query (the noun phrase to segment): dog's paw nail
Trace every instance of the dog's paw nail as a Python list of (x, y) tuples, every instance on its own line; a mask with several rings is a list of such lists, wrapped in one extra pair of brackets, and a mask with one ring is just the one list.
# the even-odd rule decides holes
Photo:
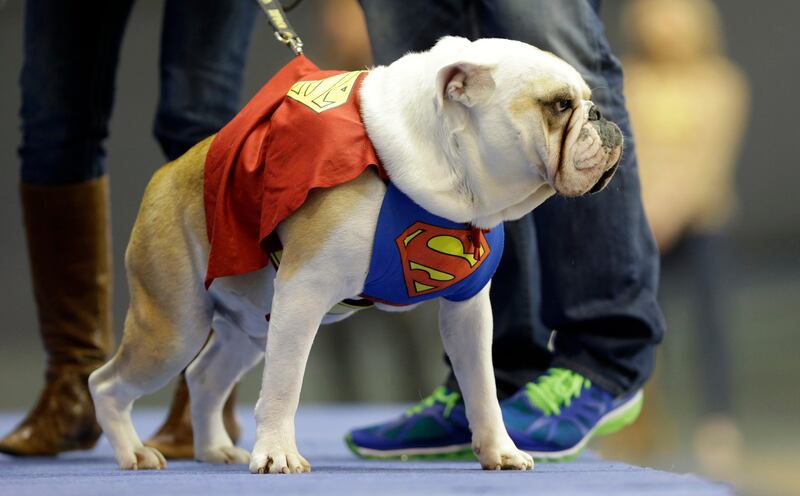
[(159, 470), (166, 467), (166, 460), (160, 452), (153, 448), (143, 446), (141, 447), (135, 448), (133, 454), (135, 458), (131, 468), (133, 470), (150, 470), (154, 469)]
[(224, 464), (248, 464), (250, 460), (250, 455), (247, 451), (237, 447), (231, 446), (208, 449), (201, 452), (197, 457), (198, 460), (202, 462)]

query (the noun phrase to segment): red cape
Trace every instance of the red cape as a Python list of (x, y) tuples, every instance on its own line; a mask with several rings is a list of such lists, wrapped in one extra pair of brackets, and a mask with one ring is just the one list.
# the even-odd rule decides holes
[(215, 278), (246, 273), (261, 269), (269, 263), (269, 252), (280, 246), (274, 234), (276, 226), (302, 205), (311, 189), (335, 186), (354, 179), (372, 164), (385, 176), (361, 119), (358, 90), (366, 72), (321, 71), (304, 56), (298, 56), (280, 70), (214, 138), (205, 160), (204, 193), (207, 232), (210, 248), (205, 284), (207, 289)]

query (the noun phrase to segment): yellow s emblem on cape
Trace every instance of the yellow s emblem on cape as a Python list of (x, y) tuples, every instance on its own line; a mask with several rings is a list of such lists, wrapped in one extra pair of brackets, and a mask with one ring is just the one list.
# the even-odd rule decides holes
[(329, 77), (321, 80), (296, 82), (288, 91), (287, 96), (305, 105), (318, 113), (338, 107), (346, 103), (360, 74), (367, 71), (352, 71)]

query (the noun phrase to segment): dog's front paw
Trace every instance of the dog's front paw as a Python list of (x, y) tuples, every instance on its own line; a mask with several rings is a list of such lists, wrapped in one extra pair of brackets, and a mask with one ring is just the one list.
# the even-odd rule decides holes
[(129, 453), (121, 455), (117, 455), (119, 465), (122, 470), (143, 470), (154, 469), (158, 470), (166, 468), (166, 458), (156, 449), (145, 446), (139, 446)]
[(250, 458), (250, 472), (256, 474), (281, 474), (302, 473), (311, 471), (311, 466), (307, 460), (296, 450), (290, 450), (274, 448), (268, 448), (264, 449), (259, 447), (260, 443), (256, 443), (256, 446), (253, 451)]
[(225, 464), (247, 464), (250, 460), (250, 455), (246, 450), (233, 446), (205, 450), (196, 457), (198, 461), (210, 463)]
[(506, 442), (502, 443), (477, 443), (472, 447), (478, 458), (482, 468), (485, 470), (528, 470), (534, 468), (534, 461), (530, 455), (516, 448), (516, 447), (510, 439)]

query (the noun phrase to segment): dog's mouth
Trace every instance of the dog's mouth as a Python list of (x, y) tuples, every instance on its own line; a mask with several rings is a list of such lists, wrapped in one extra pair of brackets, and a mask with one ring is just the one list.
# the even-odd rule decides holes
[[(563, 164), (558, 168), (552, 184), (554, 188), (559, 194), (570, 197), (574, 197), (597, 193), (603, 190), (610, 182), (618, 168), (622, 153), (622, 148), (610, 149), (605, 149), (601, 152), (606, 156), (599, 160), (600, 164), (579, 167), (573, 164)], [(590, 161), (596, 162), (597, 157)], [(612, 166), (605, 165), (613, 162)], [(590, 164), (587, 160), (584, 164)]]
[(603, 190), (608, 184), (615, 173), (618, 167), (619, 163), (619, 158), (613, 166), (603, 173), (599, 180), (596, 183), (588, 192), (588, 194), (592, 194), (597, 193)]

